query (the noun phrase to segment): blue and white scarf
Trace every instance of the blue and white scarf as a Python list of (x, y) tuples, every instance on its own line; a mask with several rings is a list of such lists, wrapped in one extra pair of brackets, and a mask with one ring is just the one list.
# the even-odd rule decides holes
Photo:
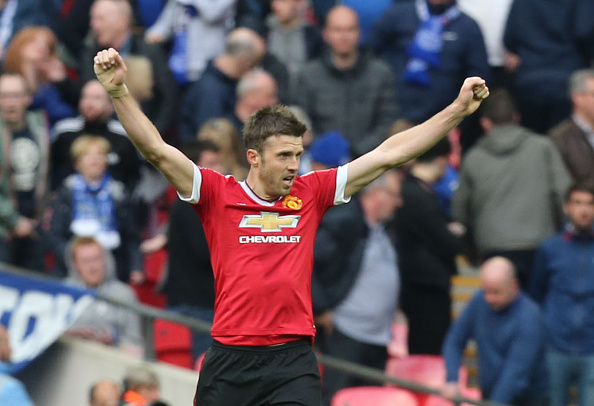
[(105, 174), (99, 183), (92, 185), (86, 182), (81, 174), (75, 174), (73, 183), (72, 218), (70, 229), (76, 236), (86, 236), (95, 238), (104, 248), (111, 250), (120, 246), (121, 239), (118, 231), (115, 207), (109, 188), (112, 178), (109, 174)]
[(443, 46), (443, 40), (442, 36), (444, 27), (460, 15), (460, 10), (456, 5), (452, 5), (442, 15), (432, 15), (427, 4), (427, 0), (416, 0), (416, 7), (421, 23), (410, 46), (408, 47), (407, 52), (410, 58), (407, 65), (403, 78), (405, 82), (418, 84), (426, 86), (430, 85), (429, 67), (439, 68), (441, 65), (441, 53)]

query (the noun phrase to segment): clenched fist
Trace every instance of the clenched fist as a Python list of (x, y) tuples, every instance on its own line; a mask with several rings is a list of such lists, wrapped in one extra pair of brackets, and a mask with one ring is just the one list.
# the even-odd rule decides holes
[(99, 81), (111, 97), (121, 97), (127, 94), (128, 90), (125, 84), (125, 79), (127, 68), (122, 58), (116, 50), (112, 48), (108, 48), (110, 49), (99, 51), (94, 58), (94, 71)]

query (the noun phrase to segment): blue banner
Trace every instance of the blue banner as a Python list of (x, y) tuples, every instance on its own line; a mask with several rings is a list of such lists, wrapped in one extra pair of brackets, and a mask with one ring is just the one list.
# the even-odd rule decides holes
[(73, 287), (57, 281), (25, 277), (0, 270), (0, 323), (7, 327), (12, 348), (11, 365), (11, 374), (19, 371), (37, 357), (66, 331), (80, 314), (94, 301), (95, 291)]

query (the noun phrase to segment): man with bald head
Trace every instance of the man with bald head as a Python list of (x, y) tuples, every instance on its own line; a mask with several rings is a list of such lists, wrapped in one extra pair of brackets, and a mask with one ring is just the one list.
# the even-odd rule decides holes
[(167, 56), (160, 45), (146, 43), (142, 35), (132, 33), (132, 10), (129, 0), (95, 0), (90, 11), (90, 25), (94, 41), (85, 47), (81, 54), (79, 69), (79, 78), (84, 82), (95, 78), (92, 65), (88, 63), (99, 50), (104, 48), (113, 47), (124, 57), (132, 56), (145, 57), (150, 61), (153, 74), (153, 86), (152, 97), (141, 103), (142, 108), (161, 133), (167, 134), (175, 119), (179, 92), (176, 83), (168, 66)]
[(447, 382), (442, 392), (445, 397), (454, 398), (458, 393), (458, 370), (462, 363), (463, 353), (469, 339), (475, 339), (479, 355), (478, 360), (480, 387), (484, 399), (500, 403), (527, 406), (548, 405), (548, 380), (544, 357), (544, 327), (538, 306), (520, 290), (514, 266), (507, 258), (495, 257), (482, 264), (480, 271), (481, 289), (468, 304), (456, 322), (452, 324), (445, 340), (442, 353), (445, 359), (447, 371)]
[(212, 118), (230, 116), (234, 112), (236, 100), (236, 88), (241, 76), (258, 65), (266, 52), (266, 47), (263, 39), (255, 32), (247, 28), (237, 28), (229, 33), (227, 37), (225, 52), (214, 59), (208, 62), (206, 69), (201, 78), (188, 89), (182, 108), (182, 116), (179, 129), (182, 141), (195, 141), (198, 130), (203, 123)]
[(356, 11), (346, 6), (336, 6), (328, 14), (323, 34), (327, 48), (321, 57), (306, 64), (298, 76), (294, 94), (295, 102), (302, 107), (311, 119), (314, 134), (320, 134), (333, 130), (339, 130), (350, 143), (356, 156), (362, 155), (379, 145), (387, 135), (390, 126), (397, 117), (397, 112), (395, 95), (396, 89), (392, 73), (388, 65), (359, 47), (360, 29)]
[(91, 388), (89, 394), (89, 406), (118, 406), (120, 402), (121, 394), (121, 390), (118, 384), (111, 380), (105, 380), (97, 381)]

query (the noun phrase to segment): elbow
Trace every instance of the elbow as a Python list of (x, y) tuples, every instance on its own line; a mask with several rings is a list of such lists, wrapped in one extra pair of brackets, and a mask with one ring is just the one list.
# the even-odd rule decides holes
[(164, 145), (155, 145), (142, 150), (141, 152), (144, 158), (150, 163), (156, 167), (159, 167), (159, 163), (163, 161), (164, 157)]

